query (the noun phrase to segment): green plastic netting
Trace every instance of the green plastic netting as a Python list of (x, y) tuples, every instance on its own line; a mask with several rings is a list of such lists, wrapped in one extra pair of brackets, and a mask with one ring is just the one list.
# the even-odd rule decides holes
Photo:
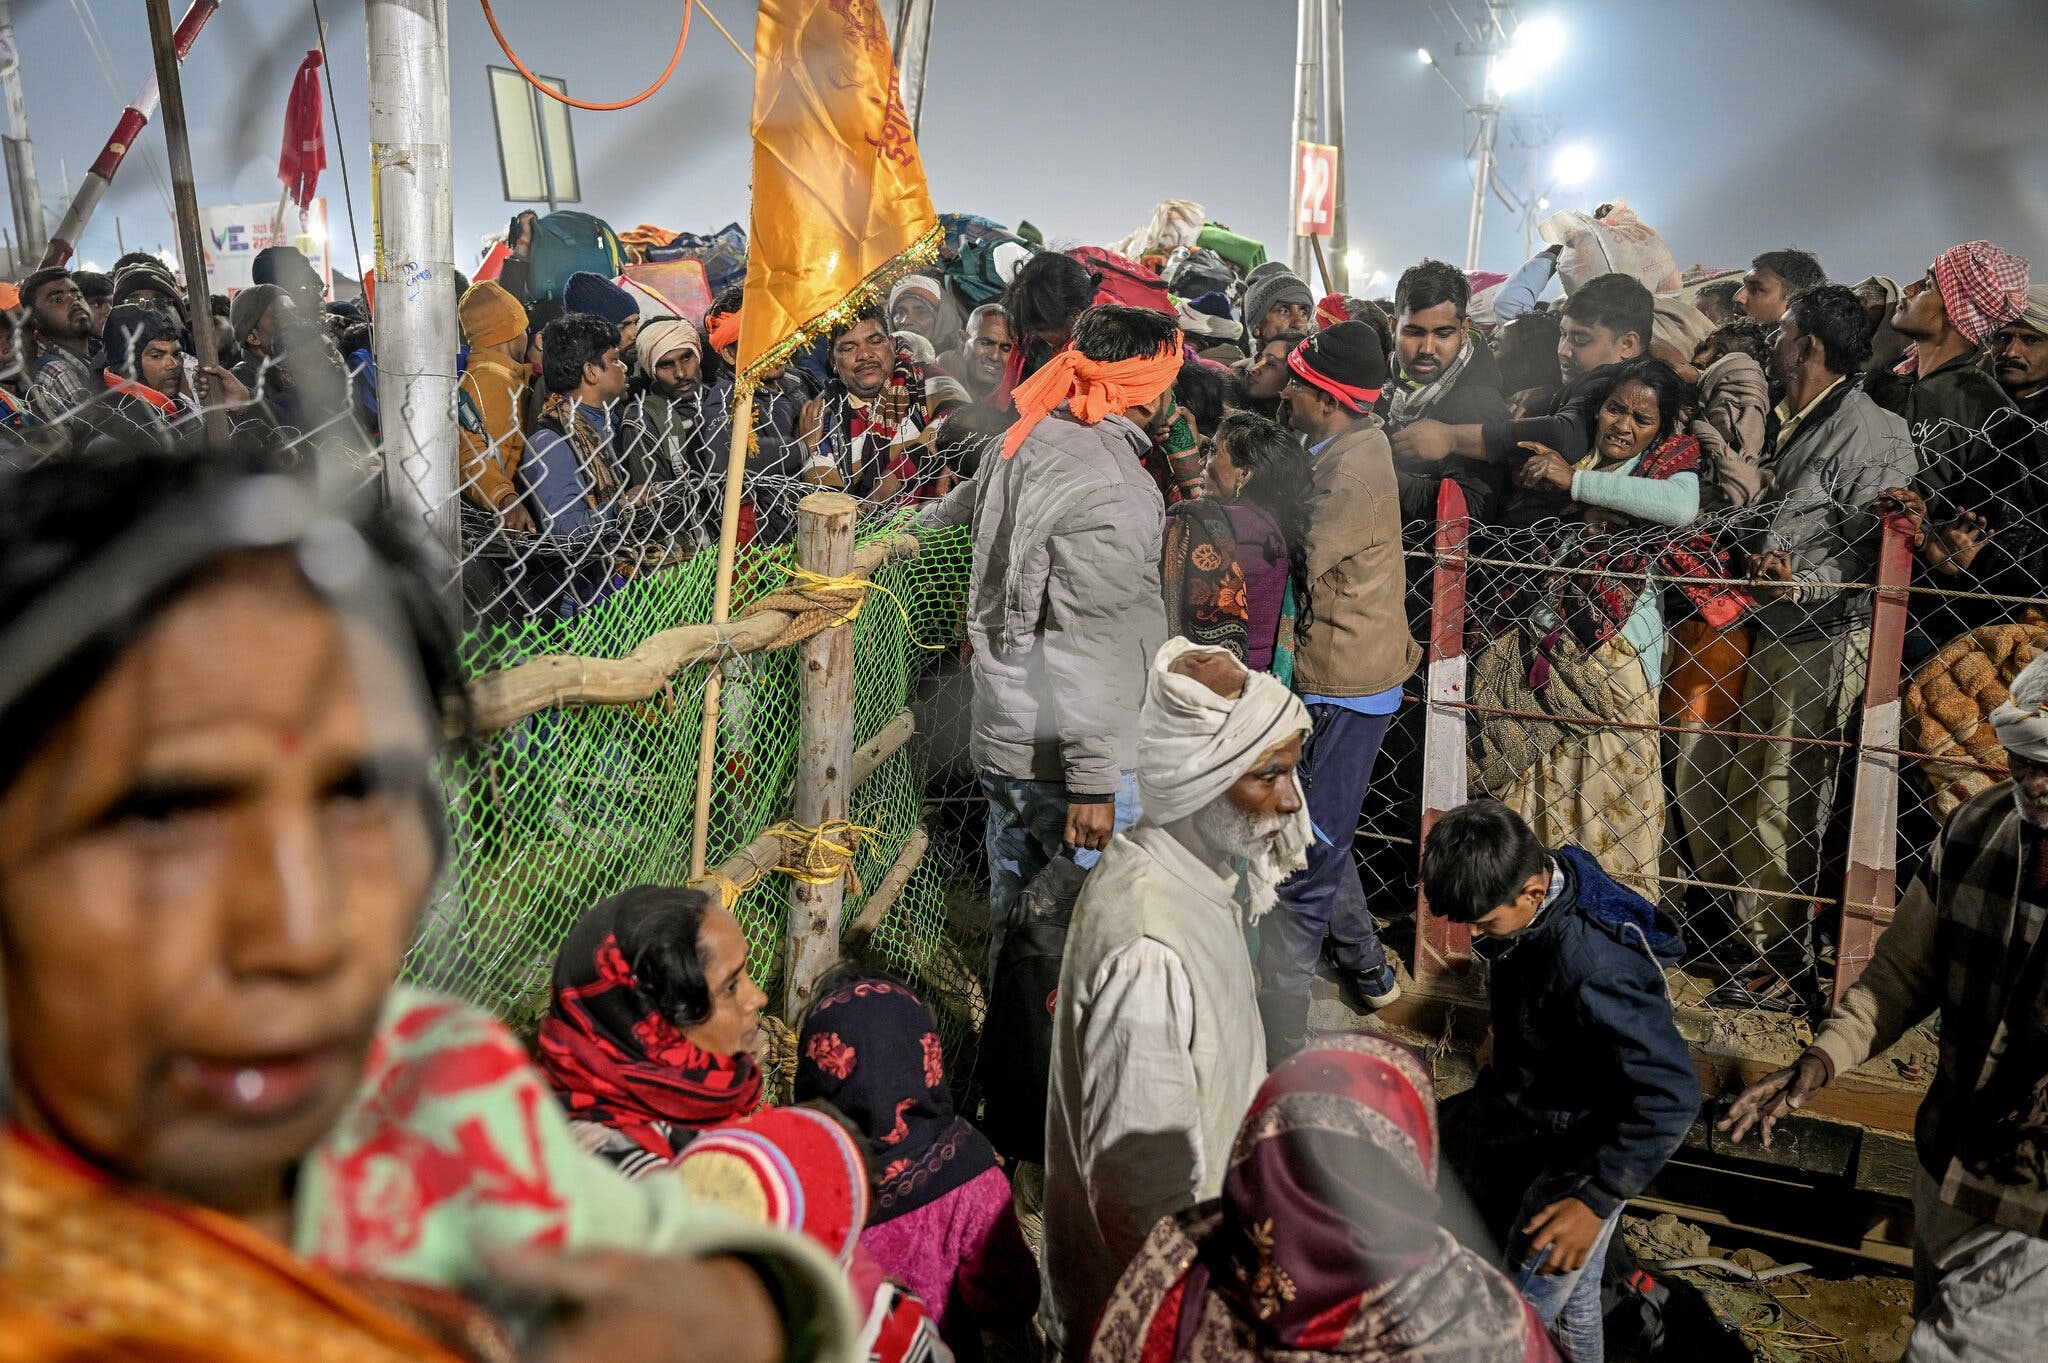
[[(636, 705), (549, 708), (465, 746), (447, 764), (451, 864), (404, 968), (406, 979), (467, 998), (528, 1032), (546, 1009), (554, 952), (582, 910), (636, 883), (682, 884), (688, 872), (707, 663), (676, 674), (663, 694)], [(960, 642), (969, 568), (968, 535), (961, 529), (920, 534), (921, 553), (885, 566), (873, 579), (895, 597), (872, 591), (854, 626), (855, 744), (867, 740), (909, 702), (921, 672)], [(706, 863), (715, 866), (788, 813), (799, 730), (795, 648), (726, 659)], [(465, 664), (472, 677), (546, 653), (621, 656), (654, 632), (710, 618), (715, 554), (706, 552), (633, 581), (574, 618), (481, 626), (465, 636)], [(865, 959), (910, 979), (932, 1004), (951, 1043), (978, 1023), (980, 944), (946, 917), (947, 896), (966, 872), (967, 854), (956, 838), (938, 836), (870, 941)], [(851, 924), (925, 815), (926, 756), (921, 734), (883, 764), (851, 797), (851, 820), (878, 830), (857, 852), (860, 895), (849, 892), (842, 921)], [(771, 873), (742, 895), (735, 910), (751, 942), (750, 972), (774, 1000), (780, 991), (790, 881)], [(742, 553), (735, 577), (733, 612), (781, 586), (789, 549)], [(861, 541), (902, 528), (899, 517), (862, 527)]]

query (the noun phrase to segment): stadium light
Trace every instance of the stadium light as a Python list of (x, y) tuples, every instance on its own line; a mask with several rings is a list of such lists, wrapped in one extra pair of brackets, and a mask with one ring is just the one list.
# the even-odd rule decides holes
[(1419, 63), (1426, 66), (1433, 65), (1435, 60), (1429, 49), (1420, 46), (1415, 52)]
[(1584, 143), (1568, 143), (1558, 149), (1552, 160), (1552, 178), (1561, 187), (1574, 187), (1585, 184), (1596, 171), (1598, 158), (1593, 149)]
[(1344, 256), (1346, 279), (1355, 282), (1365, 273), (1366, 264), (1363, 252), (1356, 250), (1347, 250)]
[(1491, 62), (1489, 68), (1489, 83), (1496, 94), (1507, 95), (1526, 88), (1563, 55), (1566, 45), (1566, 34), (1563, 24), (1553, 16), (1540, 15), (1518, 24), (1506, 50)]

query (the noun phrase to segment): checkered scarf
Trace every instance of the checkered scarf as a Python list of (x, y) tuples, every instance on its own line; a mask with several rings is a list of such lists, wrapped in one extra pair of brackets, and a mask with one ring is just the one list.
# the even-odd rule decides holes
[(1949, 320), (1971, 345), (1981, 344), (1996, 328), (2016, 320), (2028, 305), (2029, 261), (1986, 241), (1978, 240), (1951, 247), (1935, 259), (1932, 269)]

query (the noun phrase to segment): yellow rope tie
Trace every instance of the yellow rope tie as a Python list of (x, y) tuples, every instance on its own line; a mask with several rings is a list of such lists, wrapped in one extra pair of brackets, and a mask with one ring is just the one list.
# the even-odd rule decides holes
[(835, 624), (849, 624), (856, 620), (869, 592), (879, 592), (890, 600), (897, 608), (904, 624), (906, 636), (913, 645), (925, 651), (944, 651), (946, 644), (927, 644), (915, 635), (906, 606), (893, 590), (868, 578), (855, 574), (833, 577), (824, 576), (792, 563), (783, 567), (791, 588), (802, 594), (846, 595), (853, 598), (851, 607)]
[(707, 869), (702, 879), (712, 883), (717, 889), (722, 906), (729, 911), (733, 910), (739, 900), (758, 880), (760, 876), (749, 877), (744, 885), (714, 869)]
[(879, 834), (879, 828), (857, 824), (841, 819), (828, 821), (816, 827), (805, 826), (789, 820), (778, 822), (765, 831), (781, 839), (786, 847), (783, 861), (772, 869), (804, 884), (821, 885), (845, 879), (850, 893), (857, 897), (863, 892), (861, 882), (853, 864), (853, 859), (862, 842)]

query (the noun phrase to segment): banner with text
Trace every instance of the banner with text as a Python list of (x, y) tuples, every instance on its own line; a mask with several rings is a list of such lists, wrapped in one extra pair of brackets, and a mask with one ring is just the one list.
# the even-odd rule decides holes
[(201, 207), (200, 215), (207, 276), (210, 290), (231, 295), (254, 284), (253, 267), (257, 254), (272, 246), (293, 246), (303, 252), (324, 283), (332, 289), (325, 198), (316, 198), (310, 205), (302, 228), (298, 213), (288, 205), (280, 221), (276, 202)]

